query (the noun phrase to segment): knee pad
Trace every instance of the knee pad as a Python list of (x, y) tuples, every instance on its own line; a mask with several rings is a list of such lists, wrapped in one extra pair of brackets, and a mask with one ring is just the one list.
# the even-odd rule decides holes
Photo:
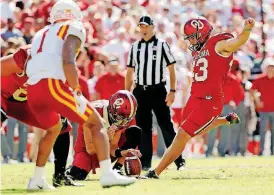
[(72, 166), (67, 172), (66, 174), (72, 177), (73, 180), (85, 180), (88, 174), (88, 172), (86, 170), (79, 168), (75, 166)]

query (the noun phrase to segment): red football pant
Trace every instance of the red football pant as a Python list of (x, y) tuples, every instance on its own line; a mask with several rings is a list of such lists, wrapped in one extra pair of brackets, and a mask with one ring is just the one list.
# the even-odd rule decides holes
[(36, 119), (34, 114), (31, 110), (27, 102), (27, 101), (20, 102), (16, 101), (11, 101), (6, 98), (2, 96), (1, 97), (1, 105), (8, 116), (12, 117), (28, 125), (33, 126), (40, 128), (42, 128), (42, 127), (38, 121)]
[(172, 109), (174, 113), (173, 117), (172, 118), (173, 122), (178, 124), (178, 126), (181, 122), (181, 118), (182, 108), (172, 108)]
[(28, 85), (27, 92), (28, 90), (28, 103), (40, 124), (42, 125), (43, 129), (47, 129), (52, 127), (57, 124), (60, 119), (60, 115), (61, 115), (76, 123), (83, 124), (93, 112), (92, 108), (89, 104), (85, 98), (86, 107), (84, 113), (78, 112), (76, 108), (76, 102), (74, 97), (71, 91), (68, 86), (63, 83), (62, 81), (54, 79), (43, 79), (34, 85)]
[[(91, 155), (87, 153), (84, 138), (82, 125), (79, 125), (78, 128), (78, 133), (74, 148), (74, 159), (72, 165), (78, 167), (78, 168), (86, 170), (88, 174), (92, 169), (93, 171), (94, 175), (96, 172), (95, 173), (96, 168), (99, 168), (99, 162), (96, 154), (92, 155)], [(126, 142), (126, 138), (124, 133), (122, 133), (120, 138), (119, 140), (118, 147), (122, 147), (125, 143)], [(112, 158), (113, 161), (118, 158), (114, 157), (116, 158)]]
[(92, 155), (90, 155), (85, 151), (80, 151), (82, 152), (75, 153), (74, 158), (72, 165), (84, 170), (88, 173), (92, 170), (94, 170), (94, 174), (96, 168), (99, 168), (99, 162), (96, 154)]
[[(36, 119), (36, 117), (29, 106), (28, 102), (26, 101), (18, 102), (20, 101), (11, 101), (6, 98), (2, 96), (1, 97), (1, 105), (4, 110), (8, 116), (12, 117), (30, 126), (36, 127), (44, 130), (41, 124)], [(67, 128), (61, 131), (60, 134), (66, 133), (67, 132), (71, 130), (72, 128), (70, 123), (69, 122)]]
[(183, 109), (182, 120), (181, 128), (185, 131), (192, 137), (202, 133), (204, 129), (205, 129), (221, 114), (223, 105), (222, 103), (222, 99), (218, 99), (214, 100), (213, 99), (209, 100), (202, 98), (191, 96), (188, 101), (185, 108)]

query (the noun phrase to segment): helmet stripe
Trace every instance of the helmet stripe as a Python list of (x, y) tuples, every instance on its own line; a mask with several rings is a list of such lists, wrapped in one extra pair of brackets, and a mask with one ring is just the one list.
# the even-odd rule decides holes
[(126, 92), (126, 94), (130, 102), (131, 108), (130, 117), (129, 115), (130, 119), (133, 115), (134, 111), (134, 105), (133, 100), (129, 92)]

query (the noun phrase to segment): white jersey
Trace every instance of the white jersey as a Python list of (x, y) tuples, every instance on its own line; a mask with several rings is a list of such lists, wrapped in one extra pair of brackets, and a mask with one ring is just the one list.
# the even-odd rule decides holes
[(63, 68), (63, 64), (62, 53), (64, 44), (66, 39), (69, 35), (73, 35), (77, 37), (81, 40), (81, 48), (84, 44), (86, 39), (86, 33), (82, 23), (78, 21), (67, 21), (65, 22), (52, 24), (45, 27), (36, 33), (34, 37), (32, 42), (31, 53), (31, 60), (28, 61), (26, 72), (29, 78), (26, 84), (33, 85), (37, 83), (42, 79), (49, 78), (61, 80), (65, 82), (66, 80)]

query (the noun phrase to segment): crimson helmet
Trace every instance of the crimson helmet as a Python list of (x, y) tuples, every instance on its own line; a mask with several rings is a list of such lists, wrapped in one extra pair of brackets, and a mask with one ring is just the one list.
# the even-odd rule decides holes
[(199, 51), (206, 42), (208, 39), (210, 34), (213, 29), (212, 25), (209, 23), (207, 19), (198, 17), (200, 18), (196, 18), (188, 20), (182, 27), (181, 29), (181, 33), (184, 35), (184, 39), (187, 40), (191, 38), (196, 38), (197, 42), (196, 44), (191, 44), (188, 48), (192, 51)]
[(127, 126), (135, 116), (137, 108), (137, 101), (133, 94), (126, 90), (119, 90), (109, 98), (109, 102), (108, 109), (109, 117), (112, 123), (118, 127), (125, 126)]

